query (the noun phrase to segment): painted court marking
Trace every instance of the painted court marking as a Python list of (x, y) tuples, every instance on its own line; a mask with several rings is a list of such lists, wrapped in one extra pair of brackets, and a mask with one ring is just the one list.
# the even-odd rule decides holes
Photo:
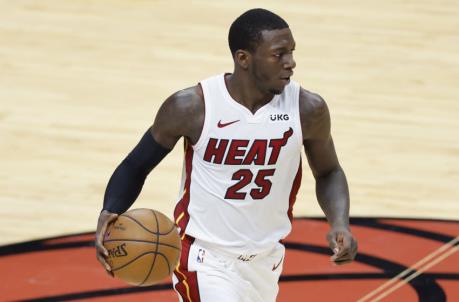
[[(430, 268), (444, 260), (459, 250), (459, 246), (455, 246), (459, 241), (459, 236), (458, 236), (452, 240), (431, 253), (419, 261), (396, 276), (389, 280), (373, 291), (369, 293), (356, 302), (364, 302), (368, 301), (375, 302), (379, 301), (393, 292), (402, 286), (406, 284)], [(369, 299), (376, 295), (381, 292), (383, 292), (376, 297), (370, 300)], [(438, 255), (440, 256), (430, 262), (429, 261)], [(414, 271), (418, 268), (420, 267), (416, 272), (410, 275)], [(385, 291), (384, 290), (392, 285), (392, 287)], [(439, 254), (443, 253), (442, 255)], [(427, 264), (424, 266), (422, 265)]]
[[(329, 259), (331, 252), (323, 237), (329, 227), (325, 219), (296, 217), (293, 221), (293, 231), (285, 241), (286, 255), (282, 274), (279, 284), (280, 291), (277, 301), (303, 301), (318, 302), (339, 300), (344, 302), (399, 301), (438, 302), (459, 301), (459, 237), (457, 233), (459, 221), (377, 218), (351, 218), (351, 223), (358, 238), (380, 238), (366, 241), (353, 263), (343, 267), (335, 267), (331, 265)], [(134, 299), (139, 302), (157, 301), (168, 302), (177, 302), (177, 295), (173, 290), (170, 278), (159, 284), (148, 287), (137, 287), (128, 285), (117, 279), (109, 278), (94, 256), (94, 232), (85, 233), (37, 240), (0, 247), (0, 267), (8, 272), (8, 277), (0, 283), (1, 301), (41, 302), (70, 301), (98, 301), (120, 302)], [(330, 286), (336, 290), (330, 291)]]

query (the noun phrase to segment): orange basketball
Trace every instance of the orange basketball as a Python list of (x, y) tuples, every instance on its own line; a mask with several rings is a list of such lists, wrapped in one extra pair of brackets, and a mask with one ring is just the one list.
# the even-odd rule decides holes
[(104, 238), (104, 245), (109, 254), (107, 261), (111, 267), (115, 277), (119, 278), (130, 284), (138, 286), (148, 286), (159, 282), (165, 278), (171, 275), (178, 262), (181, 251), (181, 241), (177, 230), (173, 222), (165, 215), (157, 211), (149, 209), (133, 209), (119, 216), (115, 222), (109, 226)]

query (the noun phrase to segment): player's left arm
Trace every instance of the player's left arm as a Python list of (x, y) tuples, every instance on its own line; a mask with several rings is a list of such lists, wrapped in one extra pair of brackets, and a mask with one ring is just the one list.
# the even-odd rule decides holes
[(303, 144), (309, 165), (316, 181), (316, 193), (318, 201), (325, 214), (331, 229), (327, 235), (327, 239), (330, 247), (334, 253), (331, 260), (338, 264), (344, 264), (350, 262), (355, 258), (357, 251), (357, 242), (351, 232), (349, 225), (349, 206), (350, 202), (348, 185), (345, 174), (339, 163), (335, 150), (330, 129), (330, 116), (328, 108), (324, 100), (318, 95), (305, 90), (301, 88), (300, 95), (300, 112), (303, 137)]

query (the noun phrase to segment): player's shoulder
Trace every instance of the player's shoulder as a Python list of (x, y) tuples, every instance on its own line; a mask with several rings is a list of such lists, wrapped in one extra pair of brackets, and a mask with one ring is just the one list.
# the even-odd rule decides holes
[(166, 99), (166, 103), (167, 102), (176, 107), (189, 110), (203, 105), (203, 101), (204, 97), (202, 90), (199, 84), (194, 86), (179, 90), (174, 93)]
[(190, 87), (177, 91), (167, 98), (164, 104), (166, 106), (171, 110), (180, 115), (184, 114), (186, 115), (199, 113), (199, 112), (204, 110), (204, 98), (202, 90), (199, 84), (194, 86)]
[(156, 140), (160, 139), (164, 146), (172, 148), (175, 144), (178, 138), (183, 136), (189, 138), (193, 143), (196, 142), (204, 123), (205, 111), (202, 93), (199, 86), (195, 86), (180, 90), (174, 93), (164, 101), (156, 115), (154, 126)]
[(327, 105), (325, 101), (319, 94), (312, 92), (300, 87), (299, 104), (300, 102), (300, 111), (301, 115), (305, 115), (307, 117), (315, 116), (323, 114), (328, 109)]
[(329, 127), (330, 119), (328, 107), (325, 100), (318, 94), (307, 90), (303, 88), (300, 88), (299, 103), (299, 107), (301, 124), (303, 132), (303, 136), (305, 139), (309, 137), (314, 136), (317, 131), (325, 126), (327, 128)]

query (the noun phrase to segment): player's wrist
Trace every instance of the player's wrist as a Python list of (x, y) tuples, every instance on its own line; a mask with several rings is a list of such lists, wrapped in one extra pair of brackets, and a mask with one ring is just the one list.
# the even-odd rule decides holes
[(350, 231), (349, 221), (340, 220), (336, 220), (338, 221), (332, 221), (329, 223), (332, 230), (343, 230)]
[(114, 212), (109, 211), (111, 210), (106, 209), (102, 209), (100, 213), (101, 214), (118, 214)]

